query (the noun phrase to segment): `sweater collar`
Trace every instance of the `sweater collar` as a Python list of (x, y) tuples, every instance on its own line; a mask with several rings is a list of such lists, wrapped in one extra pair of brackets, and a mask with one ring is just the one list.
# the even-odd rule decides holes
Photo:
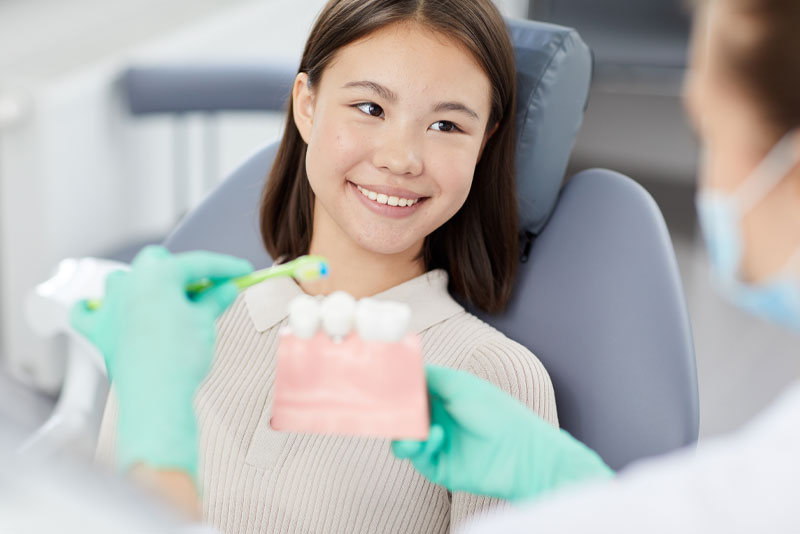
[[(374, 298), (402, 302), (411, 306), (411, 321), (409, 330), (418, 333), (463, 311), (463, 307), (454, 300), (447, 291), (448, 275), (443, 269), (435, 269), (375, 295)], [(279, 277), (264, 281), (246, 290), (244, 297), (249, 315), (257, 331), (262, 332), (274, 326), (288, 316), (288, 305), (294, 297), (305, 294), (293, 278)]]

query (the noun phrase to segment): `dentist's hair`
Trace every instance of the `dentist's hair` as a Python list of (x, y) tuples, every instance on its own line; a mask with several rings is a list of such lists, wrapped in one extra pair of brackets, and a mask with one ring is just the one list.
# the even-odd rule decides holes
[[(487, 312), (502, 311), (510, 297), (518, 259), (518, 225), (515, 174), (515, 135), (516, 79), (513, 49), (501, 15), (490, 0), (331, 0), (322, 10), (310, 34), (300, 63), (299, 72), (307, 73), (312, 90), (317, 87), (326, 68), (339, 49), (380, 29), (396, 23), (411, 21), (445, 35), (469, 50), (486, 74), (491, 84), (491, 108), (487, 131), (497, 125), (497, 129), (489, 139), (476, 166), (470, 192), (463, 206), (453, 217), (425, 238), (421, 255), (427, 270), (442, 268), (449, 273), (451, 293)], [(314, 198), (305, 169), (306, 146), (289, 111), (282, 140), (262, 195), (260, 219), (262, 238), (271, 257), (291, 259), (307, 253), (311, 242)]]
[(731, 81), (751, 97), (764, 118), (775, 129), (773, 142), (790, 130), (800, 127), (800, 0), (718, 0), (721, 4), (717, 7), (727, 10), (732, 24), (725, 27), (720, 36), (720, 66)]

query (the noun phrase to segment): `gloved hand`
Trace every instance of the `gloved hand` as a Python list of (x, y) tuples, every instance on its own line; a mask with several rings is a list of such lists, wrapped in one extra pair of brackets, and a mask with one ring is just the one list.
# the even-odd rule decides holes
[[(84, 300), (72, 308), (70, 318), (73, 327), (97, 346), (104, 356), (109, 376), (118, 398), (118, 459), (120, 467), (126, 470), (140, 461), (154, 468), (183, 470), (195, 478), (197, 466), (197, 427), (193, 406), (194, 393), (208, 372), (213, 357), (216, 319), (236, 298), (238, 290), (228, 279), (250, 273), (253, 267), (245, 260), (204, 251), (172, 255), (163, 247), (151, 246), (142, 250), (133, 261), (129, 272), (113, 272), (107, 278), (103, 305), (94, 312), (88, 309)], [(185, 285), (208, 277), (219, 284), (189, 299), (185, 291)]]
[(597, 454), (565, 432), (550, 425), (521, 403), (493, 385), (466, 372), (430, 365), (425, 368), (431, 406), (431, 430), (427, 441), (395, 441), (392, 446), (395, 457), (410, 459), (415, 468), (431, 481), (453, 491), (462, 491), (516, 501), (526, 500), (564, 485), (588, 479), (613, 477), (613, 472)]

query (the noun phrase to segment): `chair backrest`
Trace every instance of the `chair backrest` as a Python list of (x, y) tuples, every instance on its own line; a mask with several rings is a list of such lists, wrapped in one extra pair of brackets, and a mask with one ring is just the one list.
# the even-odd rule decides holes
[(528, 262), (520, 269), (512, 301), (501, 316), (489, 316), (472, 311), (510, 337), (528, 347), (543, 362), (553, 381), (561, 426), (597, 451), (616, 470), (634, 460), (663, 453), (696, 442), (699, 426), (698, 394), (693, 341), (675, 255), (663, 217), (653, 199), (641, 186), (619, 173), (596, 169), (578, 173), (564, 186), (552, 217), (535, 241)]
[[(517, 175), (521, 229), (531, 237), (533, 246), (520, 265), (513, 301), (503, 315), (480, 316), (517, 341), (527, 346), (542, 360), (554, 381), (561, 425), (601, 453), (612, 467), (619, 467), (637, 458), (663, 452), (694, 441), (697, 435), (697, 395), (692, 342), (672, 248), (658, 209), (647, 194), (625, 177), (599, 171), (575, 177), (561, 192), (564, 171), (585, 108), (591, 74), (591, 53), (573, 29), (528, 21), (508, 21), (517, 59), (519, 98), (518, 110)], [(202, 248), (245, 257), (259, 267), (272, 264), (260, 240), (258, 213), (260, 194), (277, 148), (273, 143), (257, 151), (176, 228), (164, 243), (174, 252)]]

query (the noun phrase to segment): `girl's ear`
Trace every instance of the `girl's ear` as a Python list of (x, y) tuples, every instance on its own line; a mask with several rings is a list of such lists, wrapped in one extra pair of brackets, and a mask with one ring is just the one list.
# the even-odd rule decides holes
[(292, 94), (292, 103), (293, 119), (298, 130), (305, 143), (308, 144), (310, 138), (313, 119), (314, 103), (314, 95), (308, 83), (308, 73), (300, 72), (295, 79)]
[(491, 130), (487, 131), (484, 136), (479, 152), (478, 161), (481, 159), (484, 149), (488, 141), (491, 137), (497, 130), (499, 126), (499, 123), (496, 123)]

